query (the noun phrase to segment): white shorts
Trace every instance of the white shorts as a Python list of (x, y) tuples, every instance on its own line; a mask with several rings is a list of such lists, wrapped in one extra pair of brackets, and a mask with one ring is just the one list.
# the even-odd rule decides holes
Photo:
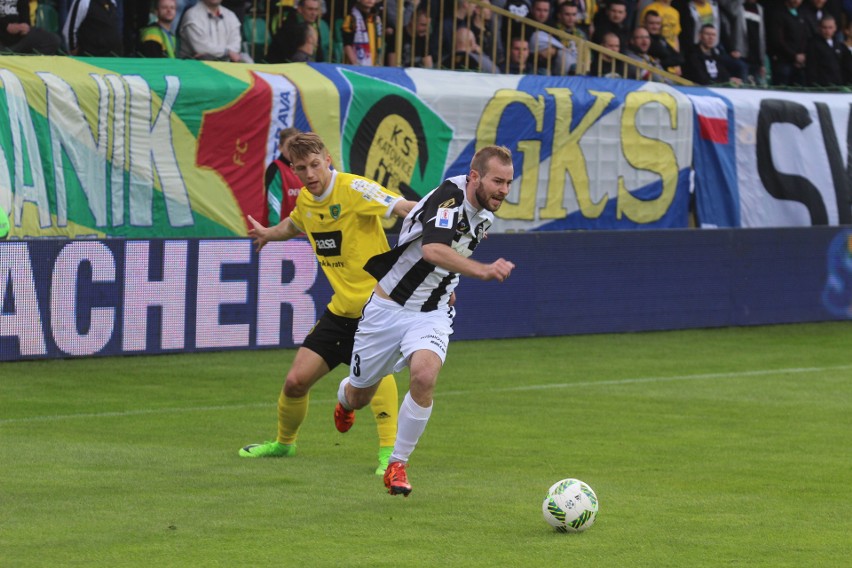
[(443, 363), (446, 359), (449, 337), (453, 332), (452, 326), (454, 314), (453, 308), (428, 312), (418, 312), (407, 309), (393, 301), (378, 297), (374, 294), (365, 306), (355, 337), (349, 378), (352, 385), (361, 388), (372, 386), (389, 373), (401, 370), (408, 362), (415, 351), (428, 350), (437, 354)]

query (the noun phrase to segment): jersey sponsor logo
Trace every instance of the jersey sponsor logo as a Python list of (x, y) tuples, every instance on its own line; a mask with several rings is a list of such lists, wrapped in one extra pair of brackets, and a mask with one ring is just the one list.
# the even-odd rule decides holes
[(485, 223), (482, 223), (476, 227), (476, 238), (477, 242), (482, 240), (485, 233)]
[(436, 215), (435, 224), (436, 228), (450, 228), (452, 221), (453, 213), (452, 209), (446, 208), (439, 208)]
[(311, 233), (315, 243), (315, 251), (317, 255), (326, 256), (340, 256), (342, 244), (342, 231), (332, 231), (330, 232), (317, 232)]
[(344, 261), (331, 261), (324, 259), (319, 259), (320, 265), (324, 267), (335, 268), (345, 268), (346, 265)]
[(363, 198), (368, 201), (371, 200), (383, 203), (389, 203), (388, 198), (393, 199), (380, 185), (365, 179), (355, 179), (350, 183), (351, 188), (361, 193)]

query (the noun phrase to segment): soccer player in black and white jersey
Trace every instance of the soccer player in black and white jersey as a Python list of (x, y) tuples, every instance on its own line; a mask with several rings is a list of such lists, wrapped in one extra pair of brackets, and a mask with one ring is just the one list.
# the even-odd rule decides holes
[(365, 267), (378, 281), (373, 293), (365, 307), (355, 337), (349, 376), (340, 383), (334, 417), (337, 430), (347, 432), (354, 422), (354, 411), (369, 404), (382, 377), (407, 365), (410, 370), (410, 388), (400, 408), (396, 441), (383, 478), (390, 495), (411, 493), (406, 471), (407, 462), (425, 428), (432, 410), (433, 394), (438, 374), (445, 360), (454, 314), (452, 297), (460, 275), (488, 280), (506, 281), (514, 267), (514, 263), (501, 258), (487, 265), (469, 258), (492, 224), (493, 216), (508, 194), (513, 177), (512, 154), (506, 147), (489, 146), (479, 150), (473, 157), (469, 174), (450, 178), (422, 199), (405, 218), (396, 248), (369, 259)]

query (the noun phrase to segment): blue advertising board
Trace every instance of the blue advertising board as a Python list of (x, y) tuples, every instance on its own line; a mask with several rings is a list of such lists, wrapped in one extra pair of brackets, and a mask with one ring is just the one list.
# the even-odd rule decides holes
[[(852, 231), (836, 227), (804, 228), (733, 230), (672, 230), (523, 233), (491, 235), (477, 250), (476, 258), (486, 263), (503, 256), (517, 265), (505, 284), (463, 278), (457, 292), (455, 339), (482, 339), (772, 324), (852, 318)], [(236, 349), (289, 348), (300, 344), (328, 303), (331, 291), (306, 240), (271, 243), (258, 255), (249, 239), (232, 239), (69, 240), (51, 239), (0, 242), (0, 361), (83, 356), (174, 353)]]

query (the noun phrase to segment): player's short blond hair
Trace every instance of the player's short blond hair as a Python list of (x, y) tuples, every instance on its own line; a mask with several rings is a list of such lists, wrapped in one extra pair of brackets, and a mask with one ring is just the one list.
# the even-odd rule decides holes
[(480, 176), (486, 176), (488, 165), (492, 158), (496, 158), (499, 163), (503, 165), (512, 165), (512, 155), (510, 150), (504, 146), (492, 146), (484, 147), (477, 151), (472, 159), (470, 169), (478, 172)]
[(289, 139), (294, 137), (297, 135), (302, 133), (301, 130), (295, 127), (289, 127), (282, 130), (279, 134), (279, 145), (284, 145)]
[(327, 149), (322, 140), (317, 134), (310, 132), (299, 134), (290, 139), (287, 146), (291, 160), (303, 159), (312, 154), (327, 155)]

